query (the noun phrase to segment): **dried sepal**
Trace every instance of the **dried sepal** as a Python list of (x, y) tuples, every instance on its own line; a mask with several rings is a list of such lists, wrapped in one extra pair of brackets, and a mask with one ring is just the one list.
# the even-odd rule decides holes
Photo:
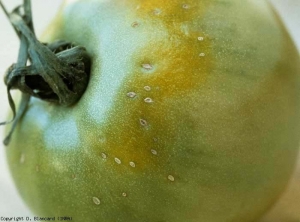
[[(0, 123), (1, 125), (13, 122), (13, 126), (9, 134), (3, 143), (8, 144), (11, 135), (17, 123), (25, 112), (31, 96), (63, 106), (70, 106), (74, 104), (80, 99), (86, 88), (89, 80), (90, 62), (90, 58), (84, 47), (79, 46), (75, 46), (69, 42), (62, 40), (49, 44), (39, 42), (34, 33), (31, 10), (31, 0), (24, 0), (23, 5), (16, 8), (9, 14), (0, 0), (0, 5), (4, 10), (20, 39), (21, 44), (17, 63), (13, 64), (6, 72), (4, 80), (7, 86), (8, 100), (13, 113), (13, 117), (12, 121)], [(15, 111), (15, 104), (9, 91), (13, 89), (19, 89), (23, 94), (18, 112)], [(29, 59), (30, 65), (26, 65)], [(24, 12), (20, 11), (22, 7)]]

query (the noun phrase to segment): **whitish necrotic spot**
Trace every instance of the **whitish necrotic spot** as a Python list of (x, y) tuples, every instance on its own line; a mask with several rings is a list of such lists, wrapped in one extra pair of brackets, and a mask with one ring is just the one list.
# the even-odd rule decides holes
[(103, 153), (101, 153), (101, 157), (104, 159), (107, 159), (107, 154)]
[(154, 155), (157, 155), (157, 151), (155, 149), (151, 149), (151, 153)]
[(101, 204), (99, 203), (101, 203), (99, 198), (95, 197), (92, 198), (92, 199), (94, 203), (94, 204), (99, 205)]
[(134, 168), (135, 166), (136, 168), (136, 164), (134, 162), (130, 162), (129, 165)]
[(151, 87), (149, 86), (144, 86), (144, 90), (149, 91), (151, 91)]
[(198, 37), (199, 42), (200, 41), (203, 41), (204, 39), (204, 37)]
[(200, 53), (199, 55), (200, 57), (204, 57), (205, 55), (205, 53)]
[(134, 92), (128, 92), (127, 95), (129, 98), (132, 98), (136, 97), (136, 93)]
[(153, 103), (153, 100), (150, 98), (148, 97), (144, 99), (144, 102), (149, 103)]
[(144, 126), (148, 126), (148, 124), (146, 120), (142, 119), (139, 120), (141, 125)]
[(114, 159), (117, 164), (121, 164), (121, 160), (118, 158), (116, 158)]
[(148, 71), (153, 69), (153, 66), (151, 64), (147, 63), (143, 64), (142, 65), (143, 69), (148, 70)]
[(187, 4), (183, 4), (182, 7), (184, 9), (189, 9), (191, 7)]
[(169, 180), (173, 182), (175, 181), (175, 180), (174, 176), (170, 175), (168, 175), (168, 180)]
[(136, 22), (134, 22), (130, 25), (134, 28), (140, 25), (139, 24), (139, 23), (135, 21)]

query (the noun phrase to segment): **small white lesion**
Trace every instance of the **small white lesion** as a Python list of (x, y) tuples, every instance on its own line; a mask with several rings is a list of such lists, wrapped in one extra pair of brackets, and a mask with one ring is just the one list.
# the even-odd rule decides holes
[(115, 159), (114, 157), (114, 159), (117, 164), (121, 164), (122, 163), (120, 159), (116, 157)]
[(204, 54), (203, 52), (199, 54), (199, 57), (204, 57), (205, 56), (205, 52)]
[(99, 198), (95, 197), (92, 198), (92, 199), (95, 205), (100, 205), (101, 202)]
[(151, 153), (154, 155), (157, 155), (158, 154), (157, 150), (153, 149), (151, 149)]
[(169, 180), (172, 182), (176, 181), (175, 180), (174, 176), (172, 175), (168, 175), (167, 179), (168, 177), (168, 181)]
[(123, 192), (122, 195), (123, 197), (127, 197), (127, 193), (125, 192)]
[(139, 26), (139, 23), (136, 21), (134, 22), (130, 25), (134, 28)]
[(129, 161), (129, 165), (134, 168), (136, 167), (136, 166), (135, 162), (131, 161), (130, 163)]
[(102, 159), (107, 159), (107, 154), (103, 152), (101, 154)]
[(149, 86), (144, 86), (144, 90), (149, 91), (151, 91), (151, 87)]
[(148, 122), (146, 120), (142, 119), (139, 120), (140, 124), (141, 125), (145, 127), (148, 126)]
[(153, 65), (152, 65), (149, 63), (145, 63), (141, 65), (143, 66), (142, 67), (146, 70), (148, 70), (148, 71), (153, 69)]
[(185, 9), (189, 9), (190, 7), (190, 5), (188, 4), (182, 4), (182, 8)]
[(148, 97), (144, 99), (144, 102), (147, 103), (153, 103), (153, 99), (149, 97)]
[(198, 38), (199, 41), (203, 41), (204, 39), (204, 37), (200, 36)]
[(129, 98), (135, 98), (137, 94), (134, 92), (128, 92), (127, 95)]

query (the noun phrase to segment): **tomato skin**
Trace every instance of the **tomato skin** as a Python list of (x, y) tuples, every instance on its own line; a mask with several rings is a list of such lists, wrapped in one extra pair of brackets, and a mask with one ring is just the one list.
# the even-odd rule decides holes
[(35, 213), (44, 216), (71, 216), (74, 221), (166, 222), (199, 221), (219, 222), (228, 221), (235, 222), (256, 220), (276, 200), (284, 188), (293, 169), (298, 151), (299, 137), (299, 77), (300, 71), (298, 54), (286, 31), (268, 4), (262, 1), (202, 1), (190, 0), (183, 3), (177, 0), (165, 2), (159, 1), (84, 0), (67, 2), (49, 30), (44, 40), (64, 39), (85, 46), (93, 58), (93, 63), (90, 82), (86, 92), (77, 104), (69, 108), (56, 106), (33, 98), (24, 117), (15, 131), (7, 151), (8, 161), (15, 181), (21, 195)]

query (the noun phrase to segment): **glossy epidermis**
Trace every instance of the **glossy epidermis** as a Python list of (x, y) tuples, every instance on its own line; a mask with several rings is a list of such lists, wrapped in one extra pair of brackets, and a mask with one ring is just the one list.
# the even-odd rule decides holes
[[(283, 100), (294, 96), (290, 82), (296, 81), (295, 55), (288, 59), (280, 56), (294, 53), (290, 41), (285, 32), (277, 28), (278, 24), (269, 11), (252, 15), (256, 8), (247, 1), (248, 12), (235, 10), (245, 2), (233, 1), (126, 1), (79, 1), (66, 7), (60, 16), (65, 23), (56, 24), (52, 38), (63, 38), (85, 46), (93, 58), (91, 80), (86, 92), (77, 105), (71, 108), (62, 108), (33, 100), (22, 123), (15, 133), (14, 138), (25, 136), (24, 148), (12, 157), (13, 167), (21, 167), (23, 177), (36, 173), (32, 183), (22, 195), (33, 202), (32, 206), (45, 206), (37, 211), (51, 213), (51, 209), (64, 213), (66, 206), (58, 201), (56, 192), (49, 192), (49, 200), (44, 203), (38, 197), (51, 188), (56, 189), (63, 198), (83, 202), (74, 204), (82, 207), (82, 216), (87, 205), (95, 207), (95, 214), (104, 219), (115, 217), (112, 212), (118, 212), (118, 218), (134, 218), (140, 215), (152, 215), (150, 211), (155, 210), (154, 218), (167, 221), (180, 221), (179, 217), (192, 217), (203, 208), (202, 221), (211, 221), (210, 211), (217, 205), (221, 206), (213, 221), (224, 221), (224, 215), (229, 211), (242, 212), (257, 201), (252, 193), (271, 196), (282, 187), (282, 182), (270, 187), (271, 181), (285, 176), (292, 166), (294, 150), (284, 151), (281, 147), (295, 147), (295, 124), (290, 121), (295, 114), (294, 100)], [(161, 200), (167, 200), (172, 206), (169, 213), (156, 207), (162, 204)], [(93, 202), (93, 196), (101, 199), (101, 214), (96, 213), (99, 209)], [(269, 41), (260, 45), (260, 35)], [(133, 99), (127, 95), (132, 91), (136, 95)], [(25, 155), (25, 162), (20, 164), (21, 155)], [(270, 203), (261, 201), (262, 209)], [(184, 208), (187, 215), (177, 215)], [(263, 188), (269, 184), (270, 194)], [(122, 192), (129, 194), (125, 200), (122, 196)], [(96, 178), (98, 184), (88, 184)], [(268, 158), (277, 155), (287, 158)], [(145, 102), (145, 98), (151, 98), (150, 103)], [(239, 28), (248, 26), (250, 31)], [(135, 167), (130, 166), (129, 162), (135, 162)], [(239, 201), (245, 196), (244, 205)], [(272, 109), (281, 110), (278, 115)], [(177, 198), (187, 200), (178, 203)], [(175, 214), (173, 218), (163, 216)], [(18, 147), (13, 139), (12, 146)], [(33, 149), (31, 141), (36, 141)], [(198, 196), (204, 201), (199, 203)], [(69, 192), (75, 197), (68, 197)], [(129, 212), (140, 212), (135, 215)], [(117, 163), (115, 157), (122, 162)], [(282, 123), (285, 127), (278, 128)], [(156, 150), (156, 155), (150, 150)]]

